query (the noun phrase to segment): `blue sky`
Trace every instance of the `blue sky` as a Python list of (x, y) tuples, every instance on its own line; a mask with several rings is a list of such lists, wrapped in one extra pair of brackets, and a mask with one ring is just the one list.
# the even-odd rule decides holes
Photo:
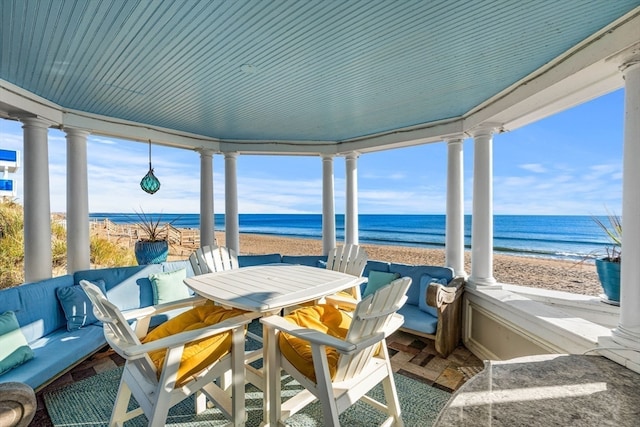
[[(624, 92), (619, 90), (517, 130), (494, 136), (494, 209), (496, 214), (516, 214), (603, 215), (608, 210), (621, 213), (623, 117)], [(152, 151), (155, 173), (162, 185), (158, 193), (149, 196), (138, 186), (148, 167), (148, 146), (142, 143), (90, 135), (88, 142), (89, 212), (118, 212), (131, 213), (142, 208), (146, 212), (199, 213), (199, 155), (195, 152), (153, 145)], [(444, 214), (446, 205), (446, 143), (436, 143), (420, 146), (361, 155), (358, 161), (359, 211), (363, 213)], [(241, 213), (321, 213), (322, 163), (320, 157), (282, 156), (242, 156), (237, 163), (238, 177), (239, 209)], [(64, 212), (66, 208), (66, 142), (64, 132), (49, 129), (51, 208), (53, 212)], [(0, 148), (23, 151), (21, 123), (0, 119)], [(468, 138), (464, 143), (465, 213), (471, 213), (473, 159), (473, 140)], [(222, 155), (214, 155), (214, 211), (224, 213), (224, 160)], [(336, 213), (345, 213), (345, 161), (341, 157), (334, 160)], [(17, 180), (19, 204), (23, 200), (22, 170), (11, 177)]]

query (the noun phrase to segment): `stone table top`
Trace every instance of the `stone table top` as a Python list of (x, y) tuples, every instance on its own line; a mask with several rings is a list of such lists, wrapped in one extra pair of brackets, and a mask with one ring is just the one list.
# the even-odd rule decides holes
[(454, 394), (440, 414), (434, 426), (440, 427), (459, 426), (509, 426), (640, 426), (640, 375), (602, 356), (553, 354), (523, 357), (506, 361), (485, 361), (485, 369), (466, 383)]

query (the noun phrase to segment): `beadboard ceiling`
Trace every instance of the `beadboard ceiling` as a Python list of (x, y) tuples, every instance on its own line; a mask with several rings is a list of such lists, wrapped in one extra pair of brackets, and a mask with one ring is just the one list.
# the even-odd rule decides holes
[(640, 0), (567, 0), (419, 1), (387, 0), (261, 1), (33, 0), (1, 0), (0, 5), (0, 78), (66, 109), (225, 140), (288, 141), (341, 141), (461, 116), (495, 96), (640, 5)]

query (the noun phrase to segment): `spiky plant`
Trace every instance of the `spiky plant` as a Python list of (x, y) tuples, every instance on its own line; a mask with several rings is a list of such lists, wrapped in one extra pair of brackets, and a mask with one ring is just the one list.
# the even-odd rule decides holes
[(611, 243), (611, 246), (606, 248), (607, 255), (605, 259), (611, 262), (621, 262), (622, 224), (620, 216), (608, 212), (607, 219), (607, 223), (596, 217), (593, 218), (594, 220), (606, 234)]

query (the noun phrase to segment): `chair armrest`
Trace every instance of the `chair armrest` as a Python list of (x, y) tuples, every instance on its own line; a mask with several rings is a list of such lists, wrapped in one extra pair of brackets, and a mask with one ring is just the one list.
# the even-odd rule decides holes
[(334, 348), (340, 352), (348, 354), (357, 350), (357, 346), (353, 344), (315, 330), (301, 327), (290, 322), (279, 316), (275, 315), (260, 319), (260, 322), (278, 330), (282, 331), (294, 336), (308, 341), (315, 344), (328, 346)]
[(124, 350), (124, 354), (128, 357), (134, 358), (139, 357), (149, 352), (184, 345), (191, 342), (207, 338), (239, 327), (243, 327), (259, 316), (259, 313), (248, 312), (244, 314), (228, 319), (214, 325), (198, 329), (183, 332), (139, 345), (129, 347)]
[(207, 301), (205, 298), (197, 296), (162, 304), (123, 311), (122, 314), (126, 320), (132, 320), (152, 316), (176, 309), (199, 305), (203, 304)]
[(345, 310), (352, 311), (356, 308), (358, 301), (353, 298), (343, 296), (335, 294), (331, 295), (325, 297), (326, 303)]
[(446, 304), (450, 304), (454, 302), (456, 298), (462, 294), (464, 287), (465, 280), (460, 277), (456, 277), (446, 286), (436, 283), (431, 283), (427, 289), (427, 305), (438, 308)]

